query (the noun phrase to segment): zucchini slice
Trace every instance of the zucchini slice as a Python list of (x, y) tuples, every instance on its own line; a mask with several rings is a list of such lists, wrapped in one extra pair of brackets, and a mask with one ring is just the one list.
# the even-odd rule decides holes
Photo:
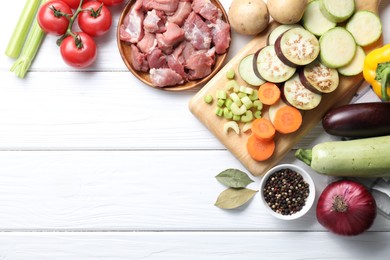
[(362, 47), (358, 46), (354, 57), (352, 61), (345, 66), (338, 68), (338, 72), (342, 75), (347, 76), (353, 76), (357, 75), (363, 71), (364, 63), (364, 62), (366, 55)]
[(291, 67), (295, 67), (309, 64), (316, 59), (319, 54), (320, 50), (319, 43), (317, 39), (312, 33), (305, 29), (301, 28), (294, 28), (285, 32), (279, 36), (275, 43), (275, 47), (276, 53), (280, 60)]
[(351, 62), (354, 57), (356, 50), (356, 44), (354, 38), (350, 32), (345, 29), (341, 27), (336, 27), (331, 29), (325, 33), (320, 37), (320, 46), (321, 50), (320, 57), (322, 63), (326, 66), (330, 68), (338, 68), (346, 65)]
[(302, 19), (302, 23), (305, 29), (306, 29), (312, 33), (317, 36), (321, 36), (322, 35), (327, 31), (335, 27), (336, 27), (336, 23), (332, 21), (330, 21), (327, 17), (323, 15), (320, 9), (320, 0), (315, 0), (310, 2), (307, 6)]
[(277, 38), (286, 31), (293, 28), (302, 28), (302, 26), (298, 24), (281, 24), (271, 31), (271, 32), (268, 37), (267, 41), (267, 45), (274, 45)]
[(275, 49), (273, 45), (269, 45), (257, 51), (254, 61), (254, 69), (260, 76), (262, 78), (266, 81), (275, 83), (279, 83), (283, 82), (287, 80), (293, 76), (296, 70), (296, 68), (291, 67), (285, 64), (280, 60), (276, 54)]
[(254, 59), (255, 54), (249, 54), (241, 60), (238, 67), (238, 71), (241, 78), (247, 83), (253, 86), (259, 86), (266, 82), (265, 81), (257, 76), (254, 71), (253, 61)]
[(345, 21), (352, 16), (355, 10), (355, 1), (353, 0), (321, 0), (321, 2), (320, 9), (324, 16), (328, 18), (331, 21), (338, 23)]
[(306, 88), (302, 83), (300, 79), (298, 74), (295, 74), (292, 78), (285, 82), (283, 89), (284, 97), (288, 103), (297, 108), (301, 110), (309, 110), (313, 109), (319, 105), (322, 99), (322, 95), (313, 92)]
[(299, 73), (300, 79), (303, 85), (310, 90), (318, 94), (325, 93), (329, 93), (334, 91), (338, 87), (339, 83), (339, 75), (336, 69), (329, 68), (325, 66), (317, 60), (310, 64), (305, 66)]
[(356, 12), (348, 22), (345, 28), (352, 34), (355, 39), (356, 43), (361, 46), (365, 46), (369, 45), (373, 43), (379, 39), (382, 33), (382, 25), (379, 17), (375, 14), (369, 11), (363, 10), (365, 11), (360, 11)]

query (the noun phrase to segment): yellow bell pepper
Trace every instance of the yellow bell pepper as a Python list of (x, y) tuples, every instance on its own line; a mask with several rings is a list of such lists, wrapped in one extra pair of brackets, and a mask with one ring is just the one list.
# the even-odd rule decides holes
[(375, 93), (384, 101), (390, 101), (390, 44), (388, 44), (372, 51), (366, 56), (364, 63), (363, 74), (366, 81), (370, 83)]

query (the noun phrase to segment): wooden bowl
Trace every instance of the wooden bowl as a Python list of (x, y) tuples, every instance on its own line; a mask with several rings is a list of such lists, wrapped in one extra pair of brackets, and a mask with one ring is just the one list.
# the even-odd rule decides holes
[[(216, 54), (216, 61), (213, 68), (212, 72), (207, 76), (201, 79), (186, 82), (180, 85), (165, 87), (157, 87), (152, 84), (150, 77), (148, 72), (143, 72), (135, 70), (132, 65), (130, 58), (132, 54), (130, 45), (124, 41), (120, 40), (119, 28), (128, 12), (135, 1), (130, 1), (125, 7), (120, 16), (117, 28), (117, 43), (120, 54), (125, 64), (129, 71), (141, 81), (149, 86), (163, 90), (170, 91), (181, 91), (191, 89), (199, 86), (205, 83), (213, 77), (221, 68), (227, 56), (229, 49), (229, 47), (224, 54), (220, 55)], [(227, 14), (220, 2), (217, 0), (211, 0), (222, 12), (222, 18), (225, 22), (229, 23)]]

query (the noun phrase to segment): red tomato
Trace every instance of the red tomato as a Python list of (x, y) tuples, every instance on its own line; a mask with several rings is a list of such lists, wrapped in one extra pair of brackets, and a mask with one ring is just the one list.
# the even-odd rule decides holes
[(112, 22), (112, 18), (110, 10), (103, 4), (97, 1), (91, 1), (82, 5), (82, 9), (87, 10), (79, 13), (78, 18), (78, 24), (81, 30), (86, 33), (93, 37), (96, 36), (100, 36), (108, 32), (111, 26)]
[(74, 33), (77, 35), (76, 39), (71, 36), (67, 36), (62, 42), (60, 46), (60, 52), (64, 61), (70, 66), (78, 68), (84, 68), (89, 66), (96, 60), (97, 54), (97, 50), (96, 45), (92, 37), (87, 34), (83, 32)]
[(47, 2), (41, 6), (38, 12), (37, 17), (38, 22), (43, 31), (50, 34), (62, 35), (68, 30), (69, 20), (65, 16), (67, 15), (72, 16), (72, 11), (70, 7), (64, 2), (60, 0), (55, 0)]
[(121, 4), (123, 1), (124, 0), (98, 0), (98, 1), (103, 3), (108, 6), (112, 6)]
[(79, 6), (81, 0), (61, 0), (63, 1), (69, 5), (72, 9), (77, 9)]

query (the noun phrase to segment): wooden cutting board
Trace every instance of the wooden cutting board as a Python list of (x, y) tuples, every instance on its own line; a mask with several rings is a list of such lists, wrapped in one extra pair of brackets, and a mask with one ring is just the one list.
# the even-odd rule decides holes
[[(329, 109), (340, 104), (347, 103), (356, 91), (363, 79), (362, 74), (352, 77), (340, 77), (340, 83), (337, 89), (333, 92), (328, 94), (324, 94), (321, 102), (319, 106), (312, 110), (303, 112), (303, 123), (299, 130), (295, 133), (284, 135), (277, 133), (275, 137), (276, 148), (272, 157), (266, 161), (260, 162), (253, 160), (246, 151), (246, 144), (249, 134), (243, 133), (238, 135), (231, 131), (227, 134), (223, 134), (223, 124), (228, 121), (215, 115), (216, 106), (206, 104), (202, 98), (207, 94), (215, 95), (217, 89), (223, 89), (228, 81), (225, 75), (228, 70), (233, 68), (237, 72), (238, 65), (242, 58), (249, 54), (253, 53), (262, 47), (266, 45), (266, 41), (269, 34), (278, 24), (276, 22), (272, 22), (265, 31), (258, 35), (244, 47), (192, 98), (189, 104), (189, 109), (241, 162), (254, 176), (260, 176), (279, 162), (299, 141), (304, 136), (318, 123)], [(355, 0), (356, 4), (357, 10), (369, 10), (378, 13), (378, 8), (379, 0)], [(384, 45), (382, 36), (378, 41), (365, 49), (366, 53), (375, 48)], [(240, 85), (247, 85), (237, 75), (236, 79)], [(266, 108), (263, 112), (264, 117), (269, 117)]]

